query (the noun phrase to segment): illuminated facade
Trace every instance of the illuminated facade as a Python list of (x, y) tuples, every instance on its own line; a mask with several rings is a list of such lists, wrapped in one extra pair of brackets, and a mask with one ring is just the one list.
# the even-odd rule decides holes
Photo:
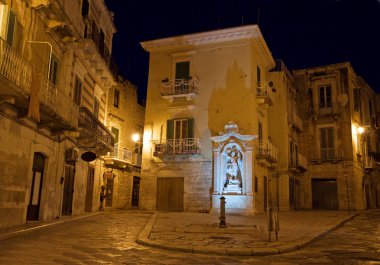
[(24, 223), (28, 220), (44, 220), (55, 219), (62, 215), (75, 215), (88, 211), (96, 211), (99, 207), (100, 186), (103, 182), (103, 169), (100, 157), (113, 150), (114, 138), (112, 134), (106, 127), (107, 114), (106, 96), (109, 88), (116, 84), (116, 70), (111, 58), (112, 40), (115, 29), (110, 13), (102, 0), (82, 1), (66, 0), (62, 1), (20, 0), (6, 0), (0, 2), (0, 166), (2, 198), (0, 202), (0, 228)]
[(119, 77), (118, 84), (110, 89), (108, 95), (107, 111), (108, 109), (107, 125), (115, 137), (114, 149), (104, 157), (105, 175), (104, 184), (106, 188), (107, 197), (105, 201), (105, 207), (124, 208), (139, 207), (139, 194), (140, 178), (143, 130), (144, 122), (144, 107), (138, 104), (137, 95), (137, 87), (130, 82)]
[(291, 188), (295, 175), (300, 174), (306, 170), (306, 161), (295, 151), (289, 152), (291, 143), (297, 143), (297, 136), (302, 124), (294, 108), (296, 91), (292, 79), (283, 62), (274, 60), (258, 27), (254, 25), (155, 40), (142, 43), (143, 48), (150, 53), (150, 63), (146, 112), (145, 120), (141, 186), (141, 208), (150, 210), (187, 211), (207, 212), (219, 209), (219, 197), (225, 196), (227, 211), (250, 215), (264, 211), (270, 206), (277, 206), (282, 210), (288, 210), (292, 207)]
[(293, 72), (299, 92), (297, 103), (299, 111), (302, 115), (304, 130), (300, 138), (300, 149), (304, 151), (309, 161), (308, 170), (303, 176), (297, 179), (296, 191), (297, 197), (297, 204), (298, 208), (317, 209), (361, 210), (380, 206), (380, 187), (379, 156), (380, 149), (379, 140), (379, 97), (363, 79), (357, 75), (349, 62), (298, 70)]

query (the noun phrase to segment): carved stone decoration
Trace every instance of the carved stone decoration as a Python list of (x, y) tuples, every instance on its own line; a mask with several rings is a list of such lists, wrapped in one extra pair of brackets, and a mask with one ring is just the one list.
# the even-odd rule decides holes
[(217, 136), (211, 137), (214, 148), (214, 174), (213, 172), (214, 183), (212, 199), (212, 205), (213, 211), (219, 208), (219, 197), (223, 195), (226, 199), (226, 209), (231, 212), (246, 214), (255, 214), (252, 182), (253, 174), (253, 164), (252, 155), (253, 141), (258, 137), (253, 135), (245, 135), (239, 130), (238, 125), (231, 121), (225, 125), (224, 131)]

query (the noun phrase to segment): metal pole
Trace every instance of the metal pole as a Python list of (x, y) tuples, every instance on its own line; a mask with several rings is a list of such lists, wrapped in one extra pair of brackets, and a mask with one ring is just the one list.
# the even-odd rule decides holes
[(220, 197), (220, 214), (219, 221), (220, 219), (219, 228), (225, 228), (227, 227), (226, 223), (225, 210), (225, 199), (222, 195), (222, 197)]

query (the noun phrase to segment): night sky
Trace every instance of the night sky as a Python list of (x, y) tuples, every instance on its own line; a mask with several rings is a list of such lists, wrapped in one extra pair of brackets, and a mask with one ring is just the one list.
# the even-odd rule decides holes
[(149, 40), (172, 36), (258, 23), (266, 41), (275, 59), (282, 59), (290, 69), (297, 69), (334, 63), (346, 61), (350, 61), (358, 74), (363, 76), (373, 89), (380, 93), (380, 0), (205, 0), (181, 1), (105, 0), (108, 7), (114, 14), (114, 19), (118, 32), (114, 35), (113, 50), (113, 55), (119, 67), (120, 74), (138, 86), (140, 100), (144, 100), (146, 96), (149, 54), (142, 49), (139, 42)]

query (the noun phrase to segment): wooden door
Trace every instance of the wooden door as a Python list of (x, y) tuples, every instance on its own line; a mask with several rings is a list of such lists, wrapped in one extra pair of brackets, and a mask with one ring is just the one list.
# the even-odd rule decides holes
[(67, 163), (65, 166), (65, 171), (64, 188), (63, 192), (62, 211), (62, 215), (71, 215), (72, 211), (73, 194), (74, 190), (74, 186), (75, 168), (75, 164), (71, 164)]
[(87, 183), (86, 190), (85, 212), (92, 212), (93, 193), (94, 185), (94, 173), (95, 169), (91, 167), (88, 167)]
[(27, 210), (27, 220), (38, 220), (39, 218), (40, 203), (41, 197), (42, 185), (43, 175), (44, 169), (45, 159), (43, 155), (39, 153), (35, 153), (34, 155), (32, 172), (32, 180), (30, 196), (29, 202)]
[(139, 206), (139, 196), (140, 182), (140, 178), (138, 177), (133, 177), (133, 181), (132, 196), (132, 206)]
[(338, 210), (337, 182), (336, 179), (312, 179), (312, 203), (313, 209), (334, 210)]
[(164, 211), (168, 211), (179, 212), (183, 211), (183, 203), (184, 183), (184, 179), (181, 177), (176, 177), (172, 178), (157, 178), (157, 210)]

